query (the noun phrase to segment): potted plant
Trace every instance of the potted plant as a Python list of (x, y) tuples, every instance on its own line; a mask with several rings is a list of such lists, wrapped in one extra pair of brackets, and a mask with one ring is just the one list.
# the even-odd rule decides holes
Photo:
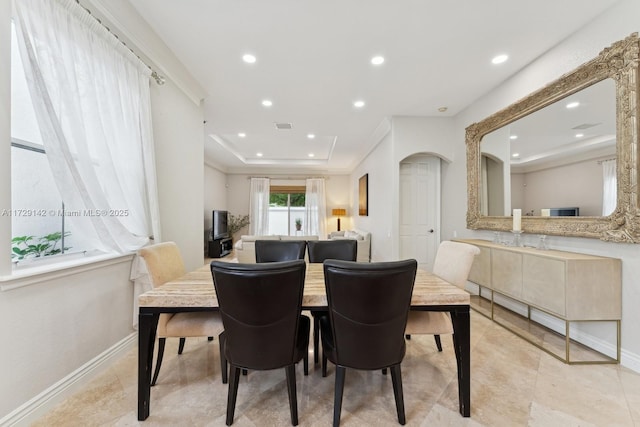
[(302, 224), (302, 219), (300, 218), (296, 218), (295, 222), (296, 230), (299, 231), (301, 230)]

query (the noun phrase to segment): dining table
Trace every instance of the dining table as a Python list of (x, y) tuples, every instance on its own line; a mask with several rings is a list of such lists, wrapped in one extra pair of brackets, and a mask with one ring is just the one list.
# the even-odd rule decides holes
[[(150, 413), (150, 400), (152, 364), (158, 319), (161, 313), (169, 313), (203, 311), (217, 311), (219, 308), (209, 263), (199, 268), (142, 294), (138, 297), (139, 309), (138, 336), (138, 421), (146, 420)], [(450, 312), (453, 325), (453, 341), (457, 364), (459, 407), (460, 414), (464, 417), (470, 417), (470, 294), (432, 273), (417, 269), (411, 303), (411, 310)], [(328, 306), (325, 288), (323, 264), (307, 263), (302, 305), (302, 310), (327, 310)]]

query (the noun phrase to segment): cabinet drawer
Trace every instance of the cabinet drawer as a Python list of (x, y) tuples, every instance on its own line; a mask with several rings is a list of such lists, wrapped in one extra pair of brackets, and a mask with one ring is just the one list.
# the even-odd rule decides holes
[(516, 252), (497, 249), (493, 249), (491, 257), (492, 279), (491, 277), (492, 288), (497, 291), (518, 299), (522, 297), (522, 254)]
[(529, 255), (524, 257), (523, 262), (523, 300), (530, 304), (550, 311), (562, 317), (566, 316), (566, 263), (562, 260), (538, 257), (538, 256)]

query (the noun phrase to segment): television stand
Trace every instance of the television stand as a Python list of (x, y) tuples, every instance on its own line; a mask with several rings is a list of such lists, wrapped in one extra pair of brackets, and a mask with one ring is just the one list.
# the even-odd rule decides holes
[(233, 245), (232, 238), (222, 238), (218, 239), (213, 239), (208, 242), (208, 254), (210, 258), (221, 258), (227, 255), (232, 251)]

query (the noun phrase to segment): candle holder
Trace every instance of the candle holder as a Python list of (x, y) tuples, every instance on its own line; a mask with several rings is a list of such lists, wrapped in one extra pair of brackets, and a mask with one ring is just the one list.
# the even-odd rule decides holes
[(538, 243), (536, 247), (536, 249), (541, 250), (547, 250), (549, 249), (548, 246), (546, 239), (547, 236), (545, 235), (539, 235), (539, 238)]
[(513, 241), (512, 246), (517, 247), (523, 247), (522, 239), (521, 237), (522, 231), (520, 230), (511, 230), (511, 232), (513, 235)]

